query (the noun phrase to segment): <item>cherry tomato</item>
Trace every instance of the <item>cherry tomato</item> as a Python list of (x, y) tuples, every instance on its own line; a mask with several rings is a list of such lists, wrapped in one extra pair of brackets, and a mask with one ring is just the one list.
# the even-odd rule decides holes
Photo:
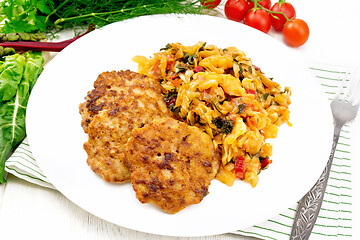
[(228, 19), (240, 22), (243, 20), (250, 9), (250, 7), (247, 1), (245, 0), (228, 0), (225, 5), (224, 10), (225, 14)]
[[(283, 12), (289, 19), (297, 17), (296, 16), (296, 12), (292, 4), (291, 3), (283, 2), (277, 2), (272, 6), (270, 10), (272, 11), (279, 12)], [(273, 17), (271, 19), (273, 28), (278, 31), (281, 31), (284, 27), (284, 26), (287, 21), (283, 14), (276, 13), (272, 13)]]
[(309, 28), (306, 22), (300, 19), (292, 19), (286, 23), (284, 28), (283, 31), (284, 39), (285, 41), (289, 46), (296, 47), (303, 45), (308, 39), (310, 33)]
[[(259, 4), (265, 8), (268, 9), (272, 8), (271, 7), (271, 0), (261, 0), (257, 2)], [(250, 6), (251, 9), (254, 8), (254, 2), (250, 0), (248, 0), (248, 2)]]
[(213, 9), (214, 8), (218, 6), (221, 2), (221, 0), (201, 0), (201, 4), (206, 7), (209, 8)]
[(246, 15), (245, 20), (245, 24), (261, 31), (267, 34), (271, 27), (271, 18), (269, 13), (264, 10), (260, 9), (255, 9), (253, 10), (252, 10)]

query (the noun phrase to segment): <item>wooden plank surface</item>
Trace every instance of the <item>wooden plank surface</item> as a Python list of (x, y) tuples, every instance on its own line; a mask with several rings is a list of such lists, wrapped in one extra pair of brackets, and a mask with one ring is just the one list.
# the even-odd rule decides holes
[(39, 240), (46, 239), (84, 239), (88, 240), (103, 239), (111, 240), (132, 239), (163, 240), (189, 239), (196, 240), (255, 240), (255, 238), (249, 238), (232, 234), (227, 234), (214, 236), (190, 238), (183, 238), (162, 236), (144, 233), (117, 226), (101, 219), (85, 211), (74, 204), (57, 191), (38, 186), (24, 181), (9, 174), (7, 184), (0, 185), (1, 192), (0, 213), (0, 223), (1, 239), (35, 239)]

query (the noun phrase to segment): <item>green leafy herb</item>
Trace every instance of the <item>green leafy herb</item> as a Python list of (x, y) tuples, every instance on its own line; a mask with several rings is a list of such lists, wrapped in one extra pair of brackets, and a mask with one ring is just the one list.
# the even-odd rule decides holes
[(234, 125), (233, 121), (226, 118), (226, 117), (217, 107), (215, 103), (211, 100), (210, 100), (215, 109), (221, 114), (221, 115), (223, 115), (213, 119), (212, 122), (220, 131), (221, 132), (226, 134), (231, 133), (232, 129), (233, 129)]
[(111, 0), (66, 0), (59, 3), (56, 3), (59, 1), (54, 1), (53, 12), (48, 19), (53, 20), (56, 25), (61, 25), (64, 27), (69, 27), (93, 24), (100, 27), (110, 23), (139, 16), (155, 14), (174, 13), (201, 13), (204, 7), (200, 6), (199, 1), (166, 0), (131, 0), (127, 1)]
[(222, 117), (217, 117), (212, 120), (212, 122), (220, 131), (221, 132), (227, 134), (231, 133), (232, 129), (233, 129), (234, 125), (233, 121)]
[(243, 113), (247, 106), (246, 103), (241, 103), (243, 104), (238, 105), (238, 110), (237, 114), (239, 114)]
[(239, 66), (239, 77), (240, 81), (244, 79), (244, 75), (243, 74), (244, 70), (243, 69), (242, 64), (240, 64), (235, 58), (233, 59), (235, 63)]
[(185, 72), (188, 68), (189, 67), (185, 64), (181, 62), (180, 63), (175, 65), (176, 70), (178, 73), (183, 72)]
[(168, 50), (172, 48), (171, 44), (167, 43), (169, 44), (165, 44), (167, 45), (159, 50), (162, 51)]
[(180, 118), (179, 113), (181, 108), (180, 106), (176, 107), (175, 106), (176, 101), (177, 97), (177, 93), (176, 88), (172, 90), (168, 92), (168, 93), (164, 95), (164, 100), (169, 110), (171, 110), (176, 116)]
[(5, 33), (20, 32), (44, 32), (46, 29), (45, 18), (46, 15), (51, 13), (50, 6), (47, 4), (48, 0), (8, 0), (6, 1), (1, 1), (0, 6), (0, 19), (3, 24), (1, 28), (1, 32)]
[(195, 64), (195, 60), (197, 57), (196, 53), (192, 54), (186, 53), (184, 53), (184, 59), (186, 63), (190, 65), (194, 65)]
[(263, 94), (263, 100), (264, 98), (265, 102), (270, 94), (269, 92), (265, 92), (267, 93)]
[(0, 32), (6, 33), (17, 32), (24, 32), (29, 33), (42, 32), (60, 29), (77, 28), (82, 26), (87, 27), (90, 25), (101, 27), (111, 23), (145, 15), (175, 13), (184, 13), (199, 14), (211, 11), (200, 4), (200, 0), (112, 0), (65, 0), (61, 1), (53, 0), (8, 0), (0, 2), (0, 21), (2, 24), (0, 27)]
[(206, 43), (205, 41), (201, 47), (200, 46), (199, 52), (202, 51), (206, 50), (205, 49)]
[[(0, 73), (0, 84), (3, 86), (7, 86), (0, 89), (0, 96), (4, 96), (0, 102), (0, 183), (6, 182), (4, 176), (5, 162), (16, 146), (22, 141), (26, 134), (25, 125), (25, 118), (28, 99), (32, 88), (43, 69), (44, 60), (40, 53), (27, 52), (23, 55), (17, 54), (5, 57), (5, 62), (0, 63), (3, 67), (5, 65), (8, 67), (2, 69)], [(12, 64), (12, 74), (2, 74), (9, 69)], [(9, 99), (10, 94), (6, 93), (9, 91), (16, 93)], [(13, 75), (20, 79), (20, 81), (13, 81)]]

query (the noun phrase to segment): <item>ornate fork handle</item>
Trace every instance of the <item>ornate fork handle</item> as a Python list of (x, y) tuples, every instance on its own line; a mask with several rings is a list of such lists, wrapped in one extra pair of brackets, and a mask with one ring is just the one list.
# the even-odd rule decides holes
[(290, 237), (290, 240), (305, 240), (309, 239), (311, 233), (318, 216), (321, 206), (325, 192), (333, 159), (335, 151), (339, 138), (341, 129), (344, 124), (336, 124), (334, 131), (333, 143), (331, 153), (329, 159), (325, 168), (320, 177), (316, 183), (311, 189), (299, 202), (293, 225), (292, 230)]

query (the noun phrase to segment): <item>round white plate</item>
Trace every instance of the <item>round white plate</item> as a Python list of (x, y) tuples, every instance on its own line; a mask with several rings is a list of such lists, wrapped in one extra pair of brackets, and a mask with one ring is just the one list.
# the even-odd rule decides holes
[[(288, 207), (293, 206), (312, 186), (320, 175), (329, 156), (332, 140), (332, 117), (329, 106), (320, 88), (296, 55), (281, 43), (269, 36), (242, 24), (216, 17), (188, 15), (152, 15), (115, 23), (90, 33), (76, 41), (61, 52), (46, 66), (31, 94), (26, 120), (28, 137), (34, 156), (47, 177), (58, 190), (78, 206), (99, 217), (115, 224), (132, 229), (155, 234), (178, 236), (199, 236), (225, 233), (248, 227), (266, 220), (280, 213)], [(278, 137), (273, 142), (273, 162), (268, 170), (261, 172), (258, 186), (253, 188), (248, 184), (238, 180), (232, 188), (213, 180), (208, 194), (200, 204), (191, 206), (174, 215), (167, 214), (150, 204), (141, 204), (137, 199), (130, 183), (120, 184), (108, 184), (90, 170), (86, 162), (87, 155), (83, 148), (83, 143), (88, 140), (80, 125), (81, 118), (78, 112), (78, 106), (92, 87), (94, 81), (101, 72), (115, 70), (137, 70), (137, 64), (131, 60), (134, 55), (150, 56), (168, 43), (179, 42), (185, 45), (192, 45), (199, 41), (204, 41), (222, 48), (234, 46), (243, 51), (259, 67), (283, 87), (288, 86), (292, 88), (291, 121), (294, 127), (280, 126)]]

